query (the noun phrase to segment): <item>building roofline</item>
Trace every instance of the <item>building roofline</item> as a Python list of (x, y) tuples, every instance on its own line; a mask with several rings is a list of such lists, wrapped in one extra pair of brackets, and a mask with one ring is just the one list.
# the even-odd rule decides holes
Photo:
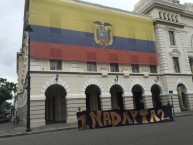
[(117, 8), (115, 8), (111, 7), (98, 4), (96, 4), (92, 3), (79, 0), (59, 0), (63, 2), (68, 2), (68, 3), (81, 5), (86, 7), (90, 7), (97, 8), (103, 10), (107, 10), (115, 13), (119, 13), (127, 15), (131, 15), (140, 17), (145, 18), (151, 19), (153, 17), (143, 14), (141, 14), (130, 11), (125, 10)]

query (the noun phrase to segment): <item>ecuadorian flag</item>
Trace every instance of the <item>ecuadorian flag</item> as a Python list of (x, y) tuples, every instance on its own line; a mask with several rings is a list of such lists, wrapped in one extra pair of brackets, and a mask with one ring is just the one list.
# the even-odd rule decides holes
[(155, 40), (153, 22), (151, 18), (133, 14), (131, 13), (117, 10), (105, 9), (98, 6), (88, 5), (78, 2), (58, 0), (31, 0), (29, 10), (29, 20), (33, 30), (31, 33), (31, 58), (52, 59), (59, 59), (67, 61), (91, 61), (109, 63), (134, 64), (149, 65), (157, 65), (157, 55), (155, 47)]

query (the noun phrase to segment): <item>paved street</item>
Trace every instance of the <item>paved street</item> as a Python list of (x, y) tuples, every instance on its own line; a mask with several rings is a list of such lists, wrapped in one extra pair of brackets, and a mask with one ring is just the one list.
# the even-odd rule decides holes
[(132, 126), (118, 127), (110, 128), (96, 129), (79, 131), (78, 129), (69, 130), (54, 132), (38, 134), (6, 138), (0, 138), (0, 145), (193, 145), (193, 116), (188, 116), (186, 117), (181, 117), (175, 118), (176, 122), (155, 124), (141, 125)]

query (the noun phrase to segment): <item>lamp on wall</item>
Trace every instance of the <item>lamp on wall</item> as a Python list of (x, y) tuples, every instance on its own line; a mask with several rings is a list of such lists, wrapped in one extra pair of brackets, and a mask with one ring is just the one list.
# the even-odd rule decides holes
[(59, 76), (59, 74), (56, 74), (56, 79), (55, 77), (56, 83), (57, 83)]
[(115, 84), (118, 82), (118, 77), (117, 74), (115, 80), (114, 78)]
[(154, 81), (155, 81), (156, 84), (159, 80), (159, 78), (158, 75)]

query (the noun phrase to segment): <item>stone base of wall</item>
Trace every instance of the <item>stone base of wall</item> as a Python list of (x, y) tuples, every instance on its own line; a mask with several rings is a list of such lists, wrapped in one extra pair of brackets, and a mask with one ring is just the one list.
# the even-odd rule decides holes
[(149, 109), (147, 108), (153, 108), (152, 96), (145, 96), (145, 101), (144, 99), (145, 103), (145, 108)]
[(65, 123), (77, 123), (77, 117), (67, 116), (67, 122)]
[[(30, 108), (31, 128), (44, 126), (46, 125), (45, 116), (45, 100), (35, 100), (37, 101), (32, 100), (31, 103)], [(66, 123), (77, 123), (77, 119), (76, 114), (79, 110), (77, 109), (80, 107), (82, 112), (86, 110), (86, 99), (84, 98), (67, 98), (66, 101), (66, 116), (65, 114), (66, 119)], [(106, 97), (101, 97), (101, 108), (103, 111), (106, 110), (110, 110), (112, 109), (111, 104), (111, 97), (105, 96)], [(124, 109), (130, 110), (128, 109), (134, 109), (133, 98), (132, 96), (123, 96)], [(22, 108), (18, 108), (18, 115), (23, 123), (24, 124), (26, 124), (26, 105)], [(174, 95), (173, 97), (174, 111), (176, 113), (181, 111), (179, 103), (179, 100), (177, 95)], [(152, 97), (150, 96), (145, 96), (146, 106), (148, 108), (152, 108), (153, 106), (152, 101)], [(189, 110), (193, 110), (193, 95), (188, 95), (189, 99)], [(171, 98), (167, 96), (163, 96), (162, 101), (162, 105), (167, 105), (168, 100), (171, 100)]]
[(31, 119), (31, 128), (39, 127), (43, 126), (47, 125), (46, 124), (45, 120), (40, 120), (36, 119), (38, 120), (33, 119), (32, 121)]
[(17, 108), (17, 115), (19, 118), (19, 123), (22, 124), (23, 116), (23, 109), (21, 108)]
[(131, 96), (125, 96), (124, 99), (124, 105), (125, 109), (134, 109), (133, 101), (133, 97)]
[(101, 100), (101, 109), (104, 110), (108, 110), (112, 109), (111, 102), (111, 98), (109, 97), (102, 97)]

